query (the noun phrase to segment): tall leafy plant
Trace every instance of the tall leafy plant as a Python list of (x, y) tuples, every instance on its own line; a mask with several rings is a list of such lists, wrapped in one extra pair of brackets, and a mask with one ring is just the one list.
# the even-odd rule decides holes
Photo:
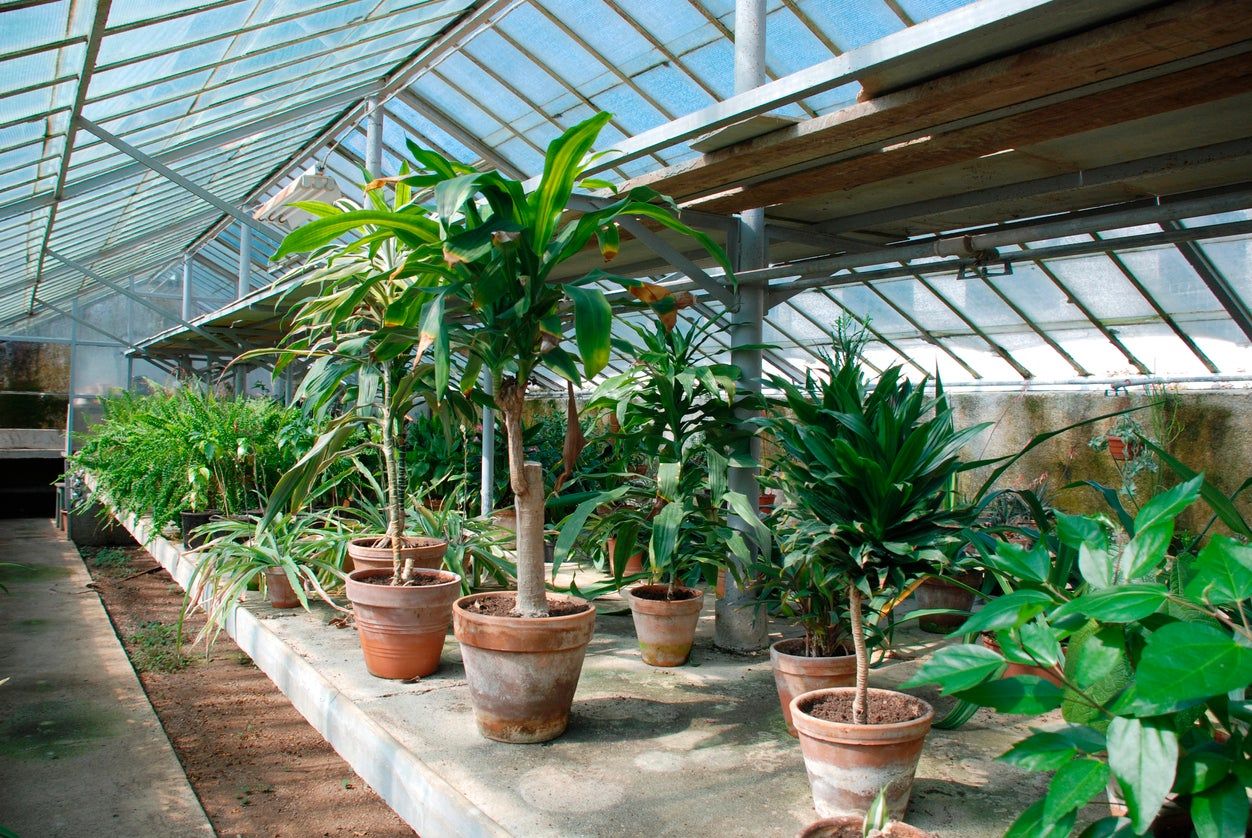
[[(365, 209), (345, 199), (333, 206), (315, 201), (296, 204), (319, 218), (290, 233), (273, 258), (297, 251), (313, 251), (309, 261), (315, 266), (291, 292), (304, 295), (292, 318), (288, 334), (280, 347), (245, 353), (237, 361), (260, 355), (276, 355), (275, 374), (298, 361), (308, 366), (295, 397), (312, 414), (330, 417), (319, 439), (275, 488), (266, 512), (267, 524), (288, 504), (298, 509), (326, 468), (371, 446), (381, 454), (388, 515), (385, 535), (379, 540), (393, 551), (393, 582), (406, 583), (414, 573), (412, 559), (401, 561), (406, 529), (404, 442), (406, 414), (423, 401), (434, 411), (468, 417), (472, 412), (466, 396), (449, 388), (447, 351), (430, 361), (425, 355), (441, 330), (442, 300), (438, 287), (448, 279), (433, 260), (440, 251), (438, 226), (404, 180), (394, 180), (391, 205), (382, 196), (384, 181), (375, 180), (364, 187), (372, 206)], [(339, 240), (346, 233), (360, 234), (349, 241)]]
[[(467, 358), (459, 379), (467, 390), (486, 369), (507, 436), (509, 473), (518, 519), (518, 588), (515, 613), (526, 618), (548, 614), (543, 571), (543, 525), (544, 491), (541, 467), (525, 460), (522, 424), (527, 384), (541, 367), (574, 382), (599, 373), (609, 361), (612, 309), (598, 282), (608, 279), (627, 287), (664, 315), (672, 315), (678, 302), (658, 288), (596, 270), (562, 278), (558, 270), (595, 238), (606, 260), (616, 254), (619, 243), (617, 217), (643, 218), (696, 239), (730, 272), (724, 254), (711, 240), (679, 221), (676, 208), (651, 189), (639, 188), (578, 213), (570, 210), (576, 187), (606, 187), (606, 183), (583, 178), (594, 142), (611, 115), (602, 112), (564, 132), (549, 145), (542, 174), (531, 188), (499, 173), (479, 171), (409, 143), (415, 171), (384, 180), (397, 186), (433, 190), (434, 216), (412, 202), (386, 214), (368, 210), (337, 212), (313, 221), (286, 239), (278, 255), (321, 248), (345, 232), (367, 229), (371, 247), (404, 243), (414, 250), (398, 271), (431, 278), (418, 291), (395, 298), (387, 314), (392, 320), (420, 328), (419, 356), (428, 347), (434, 351), (435, 394), (443, 393), (451, 374), (453, 347)], [(563, 348), (571, 309), (578, 360)]]
[(723, 324), (716, 318), (698, 324), (671, 328), (661, 321), (648, 328), (627, 322), (638, 342), (620, 341), (620, 352), (635, 355), (630, 369), (601, 383), (586, 410), (593, 414), (610, 412), (618, 428), (612, 437), (635, 457), (642, 455), (648, 467), (642, 475), (626, 471), (605, 477), (616, 485), (586, 498), (562, 524), (554, 559), (559, 564), (573, 547), (588, 520), (592, 521), (591, 533), (617, 543), (609, 562), (615, 579), (620, 579), (628, 557), (644, 542), (651, 578), (669, 585), (711, 582), (731, 551), (746, 559), (748, 552), (741, 535), (730, 527), (725, 516), (729, 509), (755, 523), (746, 496), (728, 491), (728, 470), (735, 439), (741, 432), (734, 412), (744, 397), (738, 387), (741, 371), (735, 366), (704, 360), (705, 346), (711, 332)]
[(900, 590), (942, 561), (975, 516), (974, 508), (951, 503), (950, 488), (955, 476), (979, 464), (961, 460), (960, 449), (986, 426), (957, 429), (940, 385), (935, 396), (927, 395), (926, 384), (906, 381), (899, 366), (887, 368), (875, 383), (869, 380), (859, 360), (864, 341), (861, 333), (838, 329), (819, 375), (809, 372), (801, 386), (775, 376), (772, 383), (783, 393), (777, 410), (763, 420), (784, 455), (776, 462), (774, 481), (795, 505), (795, 516), (780, 535), (784, 548), (794, 551), (785, 560), (808, 565), (807, 578), (814, 581), (806, 630), (814, 632), (837, 613), (835, 591), (844, 591), (856, 660), (856, 691), (852, 712), (854, 723), (865, 724), (868, 717), (868, 658), (865, 636), (864, 602), (885, 590)]

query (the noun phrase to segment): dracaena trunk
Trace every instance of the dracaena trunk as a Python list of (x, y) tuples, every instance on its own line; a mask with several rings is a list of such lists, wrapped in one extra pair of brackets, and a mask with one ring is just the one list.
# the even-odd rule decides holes
[(869, 664), (862, 615), (862, 593), (853, 583), (849, 587), (849, 605), (851, 629), (856, 661), (855, 693), (852, 708), (852, 719), (855, 724), (868, 724), (868, 674)]
[(501, 387), (497, 398), (505, 425), (507, 439), (510, 485), (514, 495), (516, 516), (517, 584), (516, 613), (523, 617), (543, 617), (548, 615), (544, 578), (544, 493), (542, 467), (538, 462), (526, 462), (522, 436), (522, 415), (524, 404), (524, 383), (511, 383)]

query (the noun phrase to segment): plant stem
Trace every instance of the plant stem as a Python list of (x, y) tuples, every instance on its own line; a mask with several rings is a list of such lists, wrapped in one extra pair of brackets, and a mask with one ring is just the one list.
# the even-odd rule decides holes
[(849, 585), (849, 610), (856, 665), (855, 694), (852, 709), (852, 719), (854, 724), (868, 724), (868, 656), (866, 646), (862, 613), (862, 594), (854, 583)]
[(402, 569), (400, 556), (404, 521), (403, 499), (400, 492), (398, 476), (396, 442), (394, 435), (395, 418), (391, 402), (391, 383), (389, 370), (385, 370), (382, 376), (383, 400), (383, 412), (382, 443), (388, 495), (388, 537), (392, 553), (393, 573), (393, 581), (406, 581), (412, 577), (412, 563), (410, 559)]
[(516, 615), (523, 617), (544, 617), (548, 615), (543, 566), (543, 523), (544, 509), (542, 467), (538, 462), (526, 462), (522, 434), (522, 420), (525, 386), (524, 382), (514, 380), (504, 383), (498, 390), (497, 401), (503, 417), (506, 431), (511, 489), (514, 493), (516, 514), (517, 582)]

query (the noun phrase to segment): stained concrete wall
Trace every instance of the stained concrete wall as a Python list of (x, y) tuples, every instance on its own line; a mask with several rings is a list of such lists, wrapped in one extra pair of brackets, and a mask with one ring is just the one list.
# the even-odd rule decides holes
[[(952, 396), (958, 427), (988, 422), (992, 426), (969, 448), (971, 457), (991, 457), (1019, 450), (1036, 434), (1126, 408), (1145, 405), (1151, 400), (1143, 394), (1110, 396), (1097, 392), (961, 393)], [(1166, 448), (1174, 457), (1195, 469), (1204, 471), (1209, 479), (1229, 495), (1252, 473), (1252, 390), (1178, 391), (1176, 408), (1177, 436)], [(1064, 433), (1033, 450), (1004, 474), (999, 486), (1024, 487), (1046, 475), (1048, 487), (1056, 490), (1073, 481), (1091, 479), (1117, 488), (1122, 482), (1109, 454), (1093, 450), (1088, 443), (1097, 432), (1105, 431), (1115, 422), (1111, 419)], [(1094, 491), (1084, 488), (1056, 492), (1055, 502), (1059, 509), (1074, 512), (1106, 511), (1107, 507)], [(1201, 527), (1208, 517), (1195, 512), (1184, 516), (1182, 525), (1191, 528)], [(1144, 409), (1131, 414), (1145, 427), (1152, 427), (1152, 410)], [(980, 483), (990, 469), (986, 469), (966, 481), (966, 489)], [(1252, 521), (1252, 499), (1239, 503), (1244, 515)], [(1162, 487), (1176, 482), (1166, 468), (1162, 474)], [(1140, 487), (1150, 489), (1151, 478), (1140, 480)]]
[(65, 424), (69, 384), (70, 348), (65, 345), (44, 344), (31, 342), (0, 341), (0, 428), (64, 428)]

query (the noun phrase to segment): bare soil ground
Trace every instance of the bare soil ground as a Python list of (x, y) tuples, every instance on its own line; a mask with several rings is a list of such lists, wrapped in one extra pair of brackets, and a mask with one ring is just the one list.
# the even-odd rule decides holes
[[(205, 660), (202, 647), (176, 652), (174, 634), (183, 593), (163, 570), (134, 575), (157, 564), (145, 551), (137, 549), (83, 553), (103, 602), (195, 791), (218, 835), (275, 838), (413, 836), (413, 831), (368, 787), (305, 720), (278, 689), (224, 633), (219, 636), (210, 660)], [(204, 622), (199, 615), (185, 627), (185, 634), (192, 637)]]

